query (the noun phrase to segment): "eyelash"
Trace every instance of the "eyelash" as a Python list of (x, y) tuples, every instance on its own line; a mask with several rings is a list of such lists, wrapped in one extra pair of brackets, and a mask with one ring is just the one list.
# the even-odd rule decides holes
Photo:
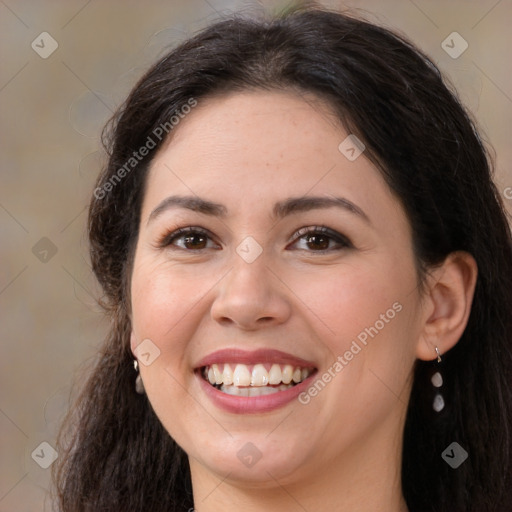
[[(319, 250), (312, 250), (307, 252), (324, 254), (330, 252), (354, 247), (350, 240), (343, 235), (325, 226), (312, 226), (302, 228), (295, 232), (290, 239), (292, 241), (303, 238), (309, 235), (322, 235), (327, 237), (339, 245), (339, 247)], [(158, 248), (165, 248), (171, 246), (175, 240), (185, 235), (201, 235), (212, 239), (210, 233), (206, 230), (202, 228), (193, 226), (180, 228), (161, 237), (158, 243)], [(187, 249), (180, 247), (176, 248), (189, 252), (196, 253), (205, 249)]]
[(350, 240), (345, 236), (325, 226), (313, 226), (309, 227), (305, 227), (300, 229), (292, 235), (291, 240), (301, 239), (309, 235), (320, 235), (327, 236), (331, 240), (335, 242), (340, 247), (336, 248), (325, 249), (314, 251), (307, 251), (310, 252), (314, 252), (322, 254), (333, 251), (345, 249), (354, 247)]

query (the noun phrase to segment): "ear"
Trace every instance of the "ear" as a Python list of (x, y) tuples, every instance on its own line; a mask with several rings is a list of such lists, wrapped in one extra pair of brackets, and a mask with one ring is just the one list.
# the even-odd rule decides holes
[(136, 358), (135, 354), (135, 350), (138, 344), (136, 338), (135, 334), (134, 334), (133, 330), (132, 330), (130, 338), (130, 345), (131, 351), (134, 357)]
[(446, 353), (458, 342), (464, 331), (470, 314), (478, 272), (476, 261), (469, 253), (458, 251), (450, 254), (440, 266), (435, 268), (428, 276), (423, 301), (423, 314), (422, 330), (415, 355), (420, 359), (425, 360), (432, 360), (437, 357), (436, 346), (441, 354)]

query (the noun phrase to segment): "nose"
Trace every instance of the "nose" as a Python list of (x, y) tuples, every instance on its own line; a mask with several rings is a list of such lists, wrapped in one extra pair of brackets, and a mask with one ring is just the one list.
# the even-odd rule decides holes
[(241, 329), (248, 331), (281, 324), (287, 321), (291, 312), (291, 305), (286, 295), (286, 289), (277, 277), (266, 265), (262, 257), (252, 263), (248, 263), (240, 259), (221, 281), (217, 289), (217, 293), (211, 308), (211, 316), (217, 322), (225, 326), (234, 325)]

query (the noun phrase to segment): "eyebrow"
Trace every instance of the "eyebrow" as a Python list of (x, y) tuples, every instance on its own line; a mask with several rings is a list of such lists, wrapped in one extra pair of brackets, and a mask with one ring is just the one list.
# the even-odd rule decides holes
[[(276, 203), (273, 208), (273, 218), (280, 219), (293, 214), (305, 212), (317, 209), (325, 209), (335, 207), (340, 208), (357, 216), (369, 224), (371, 224), (369, 218), (362, 209), (346, 198), (331, 196), (301, 196), (303, 197), (290, 198)], [(224, 205), (203, 199), (196, 196), (169, 196), (162, 201), (150, 214), (147, 222), (148, 224), (167, 210), (175, 208), (181, 208), (211, 216), (223, 218), (227, 216), (228, 210)]]

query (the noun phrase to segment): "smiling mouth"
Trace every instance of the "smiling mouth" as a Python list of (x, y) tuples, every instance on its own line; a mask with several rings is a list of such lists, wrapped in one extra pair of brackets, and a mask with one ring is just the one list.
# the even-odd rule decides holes
[(277, 393), (292, 388), (306, 379), (317, 370), (312, 367), (304, 367), (287, 364), (276, 364), (262, 363), (251, 365), (236, 363), (223, 363), (204, 366), (199, 369), (203, 379), (216, 389), (226, 394), (231, 395), (249, 397), (255, 397)]

